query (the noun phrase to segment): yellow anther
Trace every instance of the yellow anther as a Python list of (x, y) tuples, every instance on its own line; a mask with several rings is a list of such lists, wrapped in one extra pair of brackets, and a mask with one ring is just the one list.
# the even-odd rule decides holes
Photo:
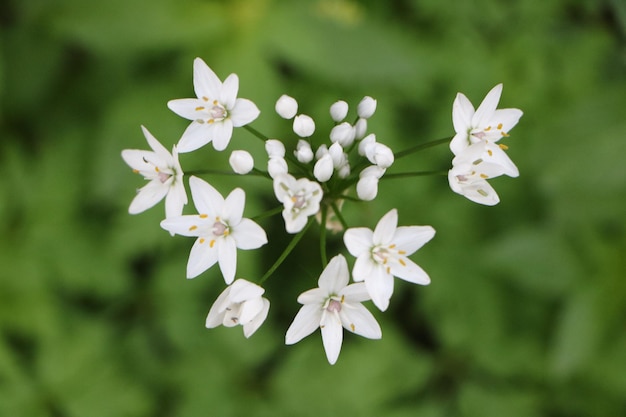
[(490, 126), (488, 126), (488, 127), (483, 130), (485, 131), (490, 131), (492, 127)]
[(205, 96), (203, 96), (202, 99), (203, 101), (208, 102), (209, 100), (210, 99)]
[(489, 155), (489, 156), (493, 156), (493, 152), (491, 150), (487, 150), (487, 151)]
[(158, 172), (159, 172), (159, 168), (155, 166), (155, 171)]
[(196, 225), (192, 225), (189, 229), (189, 231), (192, 231), (197, 229), (197, 226)]
[(139, 172), (139, 170), (135, 169), (131, 170), (134, 172), (132, 173), (138, 174)]
[(200, 238), (199, 241), (200, 244), (202, 244), (206, 241), (205, 240), (204, 238)]
[(205, 107), (203, 106), (199, 106), (195, 108), (196, 111), (200, 111), (205, 109)]
[(229, 234), (229, 230), (227, 229), (223, 232), (223, 236), (228, 236)]
[(391, 273), (390, 272), (390, 267), (387, 267), (386, 270), (387, 274)]
[(200, 124), (204, 124), (205, 123), (204, 120), (200, 119), (197, 119), (196, 122)]
[(477, 192), (483, 196), (486, 197), (488, 196), (488, 193), (482, 189), (478, 189)]
[(480, 176), (481, 178), (485, 179), (489, 178), (488, 175), (487, 175), (483, 173), (481, 173)]
[(210, 248), (213, 248), (216, 242), (214, 239), (209, 242)]
[(353, 332), (355, 332), (355, 325), (352, 323), (351, 322), (350, 326)]
[(389, 249), (393, 249), (397, 246), (395, 244), (391, 244), (389, 247)]
[(213, 103), (213, 105), (217, 106), (218, 105), (218, 101), (216, 100), (214, 100)]
[(504, 137), (509, 137), (509, 134), (503, 131), (502, 130), (501, 135)]
[(345, 299), (345, 295), (342, 295), (341, 299), (341, 303), (344, 303)]
[(208, 214), (200, 214), (199, 217), (203, 219), (208, 217)]
[(497, 129), (500, 130), (502, 129), (503, 125), (504, 124), (500, 123), (497, 125)]
[(209, 119), (208, 118), (207, 123), (210, 124), (214, 123), (214, 119)]
[(508, 150), (509, 148), (509, 147), (503, 144), (499, 144), (498, 146), (503, 150)]
[(398, 259), (399, 263), (403, 266), (406, 266), (406, 264), (403, 259)]
[(397, 254), (404, 255), (406, 254), (406, 251), (402, 250), (401, 250), (397, 252), (399, 253)]

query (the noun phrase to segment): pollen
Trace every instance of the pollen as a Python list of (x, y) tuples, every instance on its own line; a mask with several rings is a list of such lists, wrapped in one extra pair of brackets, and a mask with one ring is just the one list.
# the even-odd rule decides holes
[(404, 260), (402, 259), (398, 259), (399, 263), (403, 266), (406, 266), (406, 264)]
[(210, 248), (213, 248), (216, 242), (216, 240), (212, 239), (209, 243)]
[(200, 238), (199, 241), (200, 244), (202, 244), (206, 241), (205, 240), (204, 238)]
[(499, 144), (498, 146), (503, 150), (505, 150), (505, 151), (509, 149), (509, 147), (503, 144)]
[(391, 273), (390, 272), (390, 268), (389, 265), (386, 269), (387, 274)]
[(214, 120), (213, 119), (209, 119), (208, 118), (207, 123), (210, 124), (214, 123)]
[(393, 249), (397, 246), (395, 244), (391, 244), (389, 247), (389, 249)]
[(397, 254), (404, 255), (406, 254), (406, 251), (402, 250), (401, 250), (397, 252), (399, 253)]
[(503, 131), (502, 130), (501, 135), (504, 137), (509, 137), (509, 134)]
[(500, 130), (502, 129), (503, 125), (504, 124), (500, 123), (497, 125), (497, 129)]
[(218, 101), (216, 100), (214, 100), (213, 103), (214, 106), (217, 106), (218, 105)]
[(489, 156), (493, 156), (493, 152), (491, 150), (487, 150), (487, 151), (489, 155)]
[(197, 225), (191, 225), (193, 226), (189, 227), (189, 231), (192, 231), (197, 229)]
[(158, 167), (155, 166), (155, 170), (156, 172), (160, 172)]
[(484, 131), (490, 131), (492, 127), (490, 126), (489, 126), (485, 128)]
[(208, 217), (208, 214), (199, 214), (199, 217), (203, 219)]
[(139, 170), (135, 169), (131, 170), (134, 172), (132, 173), (138, 174), (139, 172)]
[(345, 299), (345, 295), (342, 295), (341, 299), (341, 303), (344, 303)]
[(208, 102), (209, 100), (210, 99), (205, 96), (203, 96), (202, 99), (203, 101)]
[(350, 325), (351, 330), (354, 332), (355, 332), (355, 326), (352, 322)]
[(203, 106), (199, 106), (195, 108), (196, 111), (200, 111), (205, 109), (205, 107)]
[(485, 179), (489, 178), (488, 175), (487, 175), (483, 173), (481, 173), (480, 176), (481, 178)]

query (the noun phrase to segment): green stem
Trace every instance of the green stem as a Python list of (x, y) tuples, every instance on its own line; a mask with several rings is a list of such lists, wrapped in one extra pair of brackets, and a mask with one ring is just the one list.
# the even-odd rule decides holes
[(262, 276), (258, 283), (260, 285), (270, 277), (275, 271), (284, 261), (304, 235), (307, 230), (313, 222), (314, 218), (312, 217), (304, 228), (299, 233), (295, 235), (279, 257), (266, 273)]
[(258, 220), (272, 216), (279, 213), (285, 208), (281, 205), (281, 206), (266, 211), (260, 214), (250, 218), (252, 220), (256, 222)]
[(324, 269), (328, 263), (326, 251), (326, 230), (327, 232), (326, 223), (328, 207), (324, 204), (321, 208), (321, 218), (320, 241), (320, 251), (322, 266)]
[(396, 160), (400, 158), (430, 147), (436, 146), (445, 143), (449, 143), (453, 137), (447, 137), (414, 146), (403, 151), (398, 152), (393, 155)]
[(332, 201), (331, 206), (337, 218), (340, 222), (342, 225), (344, 230), (347, 230), (348, 228), (347, 222), (346, 222), (337, 205), (336, 202)]
[(255, 136), (260, 139), (264, 142), (268, 140), (269, 138), (257, 130), (252, 127), (248, 125), (244, 125), (243, 127)]
[(447, 175), (449, 171), (443, 170), (433, 170), (431, 171), (423, 171), (409, 172), (401, 173), (387, 174), (380, 178), (382, 180), (402, 178), (421, 176), (438, 175)]

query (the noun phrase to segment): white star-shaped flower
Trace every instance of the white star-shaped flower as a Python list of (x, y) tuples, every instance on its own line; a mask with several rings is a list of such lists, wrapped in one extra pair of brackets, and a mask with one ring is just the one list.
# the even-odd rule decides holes
[(319, 327), (321, 331), (323, 343), (327, 358), (330, 364), (335, 364), (341, 349), (343, 336), (342, 327), (351, 332), (370, 339), (380, 339), (383, 335), (375, 317), (360, 303), (370, 299), (364, 283), (349, 284), (349, 272), (346, 260), (342, 255), (338, 255), (331, 259), (318, 280), (318, 288), (309, 290), (301, 294), (297, 300), (302, 306), (287, 331), (285, 341), (289, 345), (294, 344), (312, 333)]
[(424, 270), (407, 257), (412, 254), (433, 238), (435, 231), (431, 226), (409, 226), (397, 227), (397, 209), (392, 209), (380, 219), (374, 231), (363, 227), (348, 229), (344, 235), (344, 242), (350, 254), (357, 258), (352, 272), (354, 281), (364, 281), (368, 292), (375, 305), (382, 311), (387, 310), (394, 286), (394, 276), (416, 284), (426, 285), (430, 283), (430, 279)]
[(192, 197), (196, 208), (200, 214), (196, 215), (186, 215), (166, 219), (161, 222), (161, 227), (173, 234), (198, 238), (191, 250), (187, 266), (187, 278), (194, 278), (218, 262), (226, 284), (232, 283), (236, 272), (237, 254), (236, 249), (248, 250), (258, 248), (267, 243), (266, 233), (258, 224), (248, 218), (242, 218), (245, 202), (245, 194), (242, 189), (236, 188), (224, 199), (221, 194), (208, 183), (197, 177), (192, 176), (189, 181)]
[(194, 73), (193, 77), (194, 88), (197, 98), (176, 99), (168, 102), (168, 107), (178, 115), (192, 121), (181, 137), (177, 147), (179, 152), (183, 153), (193, 151), (211, 142), (216, 150), (221, 151), (227, 147), (230, 141), (234, 127), (240, 127), (250, 123), (257, 118), (260, 112), (256, 105), (250, 100), (237, 97), (239, 82), (236, 74), (229, 75), (223, 83), (201, 58), (195, 58), (194, 63)]
[(317, 182), (311, 181), (306, 178), (301, 178), (297, 180), (292, 176), (288, 174), (279, 174), (274, 179), (274, 191), (277, 198), (284, 206), (282, 214), (285, 221), (286, 231), (289, 233), (296, 233), (302, 230), (306, 224), (308, 217), (317, 213), (320, 208), (320, 202), (323, 196), (323, 192), (321, 187)]
[(244, 279), (237, 279), (221, 293), (211, 308), (206, 319), (206, 328), (215, 328), (221, 324), (227, 327), (233, 327), (237, 325), (243, 326), (244, 335), (247, 339), (258, 329), (267, 317), (270, 305), (269, 300), (263, 297), (264, 289), (259, 286)]
[(468, 98), (463, 93), (458, 93), (454, 101), (452, 114), (454, 127), (456, 134), (450, 143), (450, 148), (455, 155), (457, 155), (472, 144), (485, 140), (496, 142), (502, 138), (508, 136), (508, 132), (517, 124), (523, 113), (520, 109), (496, 109), (502, 92), (502, 84), (498, 84), (487, 94), (476, 111)]
[(140, 213), (152, 207), (165, 198), (166, 217), (172, 217), (181, 215), (184, 206), (188, 201), (183, 182), (184, 174), (178, 159), (177, 149), (174, 145), (171, 155), (167, 150), (146, 128), (142, 126), (143, 133), (152, 151), (136, 150), (123, 150), (121, 155), (125, 162), (137, 173), (141, 175), (150, 182), (138, 191), (129, 208), (129, 213), (134, 214)]

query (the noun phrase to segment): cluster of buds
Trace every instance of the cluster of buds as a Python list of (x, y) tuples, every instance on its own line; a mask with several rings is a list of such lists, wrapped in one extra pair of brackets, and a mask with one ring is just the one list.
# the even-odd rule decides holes
[[(237, 97), (239, 82), (237, 75), (231, 74), (223, 81), (198, 57), (194, 62), (193, 80), (196, 98), (170, 100), (168, 107), (178, 115), (191, 121), (171, 153), (145, 128), (141, 127), (152, 151), (123, 150), (122, 159), (150, 183), (140, 189), (130, 205), (129, 212), (135, 214), (147, 210), (165, 198), (165, 218), (159, 225), (171, 234), (195, 238), (187, 263), (186, 278), (195, 278), (217, 264), (227, 286), (210, 309), (205, 323), (207, 328), (242, 325), (245, 338), (257, 331), (269, 314), (270, 303), (261, 286), (284, 261), (312, 224), (319, 224), (321, 270), (317, 287), (303, 292), (296, 300), (303, 305), (286, 332), (285, 344), (293, 344), (320, 328), (327, 359), (332, 365), (336, 362), (342, 345), (343, 329), (370, 339), (381, 339), (382, 332), (374, 316), (362, 303), (370, 301), (382, 312), (388, 308), (394, 289), (394, 277), (424, 286), (430, 283), (429, 275), (409, 257), (435, 236), (432, 226), (398, 226), (398, 209), (392, 208), (380, 219), (374, 229), (349, 226), (341, 211), (344, 201), (369, 201), (376, 198), (380, 181), (396, 159), (435, 144), (448, 143), (455, 156), (448, 176), (451, 188), (475, 202), (491, 205), (498, 202), (498, 197), (486, 180), (502, 174), (518, 176), (517, 169), (504, 152), (506, 147), (496, 144), (518, 121), (522, 113), (516, 109), (496, 110), (502, 87), (496, 85), (476, 111), (464, 95), (458, 94), (453, 106), (454, 138), (434, 141), (396, 154), (368, 131), (368, 121), (375, 113), (378, 101), (366, 96), (357, 104), (354, 124), (348, 122), (349, 104), (341, 100), (331, 104), (329, 112), (334, 125), (326, 138), (320, 140), (313, 117), (298, 111), (298, 101), (287, 95), (280, 96), (275, 105), (277, 115), (292, 122), (294, 148), (288, 150), (282, 140), (272, 139), (249, 126), (261, 113), (252, 101)], [(258, 249), (268, 243), (266, 231), (255, 221), (266, 216), (244, 217), (246, 196), (243, 188), (235, 188), (225, 197), (208, 182), (195, 175), (188, 182), (196, 214), (182, 214), (188, 202), (179, 155), (199, 149), (210, 143), (218, 153), (228, 148), (235, 127), (242, 127), (264, 142), (267, 159), (266, 170), (256, 167), (253, 156), (244, 149), (233, 150), (228, 160), (235, 175), (259, 175), (267, 178), (279, 206), (269, 211), (267, 215), (282, 213), (286, 233), (294, 236), (269, 270), (253, 282), (237, 277), (237, 251)], [(327, 229), (342, 233), (345, 250), (355, 259), (351, 270), (344, 254), (338, 253), (329, 260), (326, 251)]]

